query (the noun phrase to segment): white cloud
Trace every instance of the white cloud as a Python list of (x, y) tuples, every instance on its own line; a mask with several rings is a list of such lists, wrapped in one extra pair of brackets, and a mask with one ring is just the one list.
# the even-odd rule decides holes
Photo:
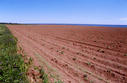
[(120, 18), (121, 21), (127, 21), (127, 17), (125, 18)]

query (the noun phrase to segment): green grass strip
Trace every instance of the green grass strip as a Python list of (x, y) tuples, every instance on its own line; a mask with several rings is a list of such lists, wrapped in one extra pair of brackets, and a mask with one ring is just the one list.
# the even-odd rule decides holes
[(14, 37), (6, 26), (2, 24), (0, 24), (0, 83), (28, 83), (26, 75), (26, 69), (23, 58), (22, 58), (21, 54), (18, 54), (17, 51), (17, 39)]

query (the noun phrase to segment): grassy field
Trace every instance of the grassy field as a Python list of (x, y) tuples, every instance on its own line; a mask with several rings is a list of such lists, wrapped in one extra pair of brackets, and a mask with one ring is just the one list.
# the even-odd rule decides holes
[(17, 51), (18, 50), (17, 47), (17, 40), (11, 33), (5, 25), (1, 24), (0, 25), (0, 83), (28, 83), (26, 73), (26, 66), (25, 68), (24, 60), (22, 58), (21, 54), (18, 54)]

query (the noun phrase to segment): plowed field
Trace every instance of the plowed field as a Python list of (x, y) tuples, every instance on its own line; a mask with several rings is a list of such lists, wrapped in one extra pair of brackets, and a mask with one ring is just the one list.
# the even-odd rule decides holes
[(19, 43), (22, 47), (24, 51), (26, 54), (34, 59), (34, 65), (40, 65), (44, 66), (45, 69), (48, 74), (51, 81), (52, 82), (59, 79), (65, 83), (127, 83), (127, 28), (121, 28), (101, 27), (74, 26), (68, 25), (7, 25), (8, 27), (11, 31), (18, 39)]

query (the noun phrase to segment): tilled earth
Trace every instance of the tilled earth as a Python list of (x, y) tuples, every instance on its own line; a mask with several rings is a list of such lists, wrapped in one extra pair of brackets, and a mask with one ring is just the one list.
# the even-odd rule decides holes
[(60, 80), (64, 82), (65, 83), (127, 83), (127, 28), (121, 28), (101, 27), (93, 27), (81, 26), (61, 25), (7, 25), (8, 27), (11, 31), (18, 39), (19, 43), (22, 47), (24, 51), (26, 54), (34, 59), (34, 65), (40, 65), (44, 67), (46, 72), (49, 76), (49, 78), (52, 83), (56, 80)]

